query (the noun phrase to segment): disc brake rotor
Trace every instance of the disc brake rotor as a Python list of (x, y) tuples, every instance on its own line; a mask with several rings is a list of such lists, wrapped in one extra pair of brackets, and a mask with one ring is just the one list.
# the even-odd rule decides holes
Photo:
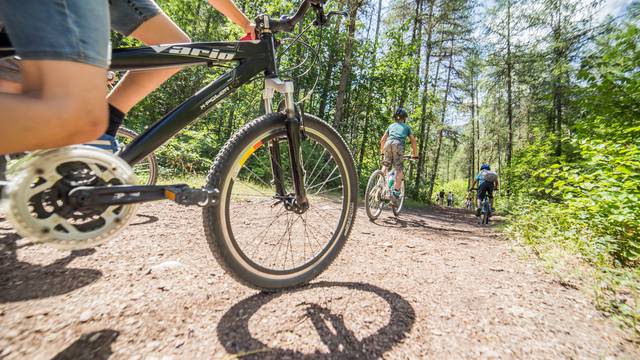
[(6, 198), (5, 211), (9, 220), (20, 235), (33, 241), (47, 243), (57, 248), (67, 250), (89, 248), (103, 243), (123, 229), (135, 213), (137, 204), (79, 208), (74, 208), (69, 204), (68, 195), (74, 188), (82, 186), (104, 186), (134, 184), (135, 180), (132, 169), (126, 162), (102, 150), (86, 146), (79, 145), (33, 153), (18, 166), (9, 170), (10, 183), (6, 190)]

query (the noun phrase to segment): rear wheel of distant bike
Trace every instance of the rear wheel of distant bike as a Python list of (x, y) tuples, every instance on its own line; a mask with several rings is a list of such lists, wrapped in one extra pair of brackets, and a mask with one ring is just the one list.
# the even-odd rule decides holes
[(386, 184), (384, 174), (380, 169), (373, 172), (368, 181), (365, 194), (365, 206), (366, 212), (370, 220), (374, 220), (378, 218), (382, 211), (384, 205), (383, 192)]
[[(154, 185), (156, 184), (159, 171), (156, 158), (153, 152), (132, 167), (140, 185)], [(123, 148), (139, 135), (132, 130), (122, 127), (118, 129), (116, 137), (119, 144), (123, 145)]]
[(404, 179), (401, 184), (401, 189), (400, 187), (401, 194), (396, 206), (393, 207), (393, 215), (397, 217), (400, 213), (402, 209), (404, 201), (405, 193), (405, 184)]
[(491, 210), (489, 203), (485, 200), (483, 203), (482, 225), (483, 224), (489, 224), (489, 222)]
[[(304, 135), (301, 142), (301, 156), (305, 174), (304, 182), (309, 202), (309, 209), (298, 213), (288, 205), (294, 197), (288, 142), (285, 130), (285, 114), (273, 113), (261, 117), (244, 126), (226, 144), (220, 152), (208, 177), (208, 187), (220, 189), (219, 202), (203, 209), (203, 219), (206, 236), (211, 250), (220, 265), (238, 281), (248, 286), (265, 290), (275, 290), (297, 286), (307, 283), (325, 270), (341, 251), (351, 231), (355, 218), (357, 206), (358, 181), (353, 159), (344, 141), (336, 131), (323, 121), (309, 114), (304, 117)], [(281, 172), (286, 196), (277, 196), (272, 166)], [(271, 161), (271, 155), (280, 157), (280, 163)]]

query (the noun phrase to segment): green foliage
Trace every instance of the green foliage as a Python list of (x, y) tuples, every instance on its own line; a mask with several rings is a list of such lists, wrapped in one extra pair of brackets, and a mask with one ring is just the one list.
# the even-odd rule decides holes
[[(640, 179), (640, 30), (635, 22), (628, 22), (596, 38), (595, 47), (584, 57), (576, 74), (579, 81), (572, 90), (574, 97), (570, 105), (571, 131), (564, 140), (561, 157), (555, 155), (554, 136), (539, 136), (536, 141), (517, 151), (511, 169), (514, 207), (507, 229), (509, 234), (532, 246), (543, 256), (549, 255), (551, 247), (558, 246), (597, 268), (594, 287), (599, 308), (618, 316), (625, 323), (640, 332), (640, 305), (637, 300), (640, 293)], [(545, 127), (535, 130), (547, 135)]]

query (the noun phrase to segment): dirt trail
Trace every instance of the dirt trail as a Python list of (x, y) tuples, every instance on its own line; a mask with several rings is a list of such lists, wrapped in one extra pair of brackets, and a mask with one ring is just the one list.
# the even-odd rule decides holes
[(564, 287), (542, 272), (536, 262), (519, 259), (509, 242), (499, 240), (492, 230), (474, 225), (472, 214), (439, 208), (407, 212), (397, 221), (387, 211), (373, 224), (361, 210), (351, 238), (335, 264), (309, 287), (276, 295), (261, 294), (239, 285), (222, 273), (209, 252), (202, 230), (200, 210), (163, 203), (142, 206), (133, 224), (122, 235), (96, 250), (77, 252), (57, 252), (43, 246), (23, 246), (2, 218), (0, 222), (0, 359), (132, 358), (193, 359), (229, 358), (232, 353), (254, 358), (387, 358), (391, 359), (444, 358), (640, 358), (640, 352), (612, 322), (598, 313), (582, 291)]

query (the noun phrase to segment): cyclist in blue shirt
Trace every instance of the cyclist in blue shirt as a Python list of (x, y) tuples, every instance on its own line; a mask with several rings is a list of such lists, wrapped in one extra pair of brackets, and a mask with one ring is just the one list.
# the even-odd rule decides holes
[(386, 178), (389, 167), (393, 166), (395, 172), (394, 187), (392, 199), (392, 204), (396, 204), (401, 194), (400, 189), (403, 177), (404, 145), (407, 137), (410, 139), (412, 147), (412, 157), (417, 159), (417, 144), (416, 139), (413, 135), (410, 127), (405, 123), (408, 116), (407, 112), (400, 106), (394, 114), (394, 118), (395, 122), (388, 127), (380, 141), (380, 152), (383, 157), (383, 165), (382, 169)]

